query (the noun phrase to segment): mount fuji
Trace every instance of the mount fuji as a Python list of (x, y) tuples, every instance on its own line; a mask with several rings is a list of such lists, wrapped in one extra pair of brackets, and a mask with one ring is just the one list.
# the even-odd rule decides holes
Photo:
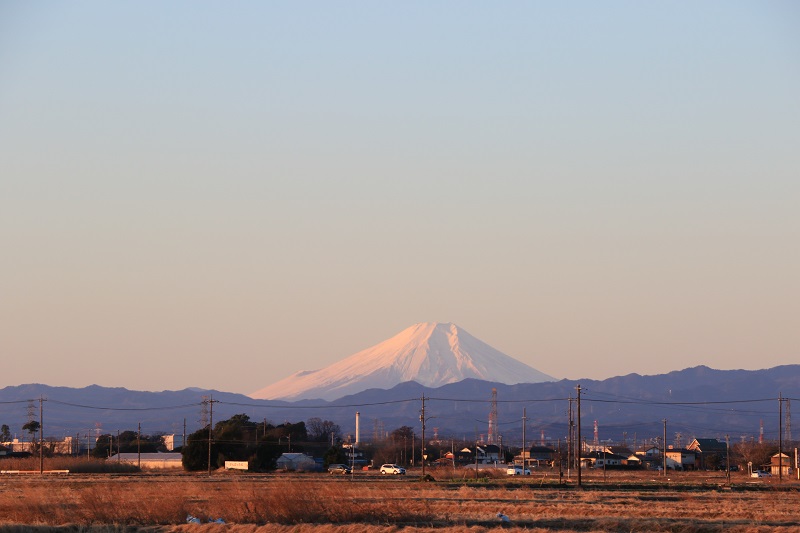
[(252, 394), (251, 398), (292, 401), (306, 399), (332, 400), (372, 388), (389, 389), (403, 382), (414, 381), (427, 387), (437, 387), (469, 378), (506, 384), (549, 382), (555, 379), (493, 348), (453, 323), (417, 323), (389, 339), (319, 370), (298, 372)]

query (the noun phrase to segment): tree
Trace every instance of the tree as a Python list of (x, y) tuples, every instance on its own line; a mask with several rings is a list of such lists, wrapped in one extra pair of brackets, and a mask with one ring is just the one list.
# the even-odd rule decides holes
[(771, 456), (778, 452), (778, 447), (771, 443), (746, 442), (742, 442), (732, 446), (732, 465), (735, 461), (740, 463), (743, 468), (747, 468), (747, 463), (751, 463), (754, 471), (760, 469), (765, 465), (769, 464)]
[[(215, 469), (224, 464), (225, 460), (249, 461), (251, 469), (263, 471), (275, 468), (275, 461), (283, 451), (277, 443), (276, 433), (280, 436), (292, 436), (292, 438), (305, 439), (306, 433), (304, 423), (292, 424), (287, 423), (277, 427), (251, 422), (247, 414), (236, 414), (229, 419), (215, 423), (211, 448), (211, 468)], [(186, 444), (182, 449), (182, 463), (185, 469), (192, 471), (204, 470), (208, 468), (209, 442), (209, 430), (208, 426), (189, 435)]]
[(281, 441), (285, 442), (287, 447), (284, 451), (288, 451), (288, 446), (291, 442), (291, 451), (303, 451), (303, 447), (299, 443), (308, 439), (307, 429), (304, 422), (293, 423), (285, 422), (286, 423), (267, 429), (265, 432), (264, 439), (269, 441), (276, 442)]
[(309, 419), (306, 423), (306, 427), (309, 440), (319, 442), (330, 442), (332, 435), (341, 435), (341, 430), (340, 426), (329, 420), (323, 420), (317, 417)]
[(120, 433), (118, 437), (108, 434), (104, 434), (97, 437), (95, 446), (91, 452), (92, 456), (99, 458), (108, 457), (116, 453), (118, 448), (121, 453), (135, 453), (139, 451), (142, 453), (153, 453), (165, 450), (162, 436), (138, 435), (137, 431), (127, 430)]
[[(189, 435), (186, 442), (181, 451), (182, 457), (182, 464), (185, 469), (191, 471), (199, 471), (208, 469), (208, 445), (209, 429), (207, 425), (206, 427), (199, 430)], [(212, 458), (215, 454), (215, 447), (212, 442), (212, 448), (211, 452)]]
[(34, 440), (34, 437), (41, 427), (41, 425), (37, 420), (32, 420), (23, 425), (21, 429), (28, 431), (31, 435), (31, 440)]
[(0, 438), (3, 442), (7, 442), (11, 441), (12, 437), (9, 426), (5, 424), (3, 424), (0, 428)]
[(394, 430), (390, 434), (393, 439), (397, 442), (401, 442), (405, 438), (409, 442), (411, 442), (414, 436), (414, 431), (412, 427), (406, 426), (402, 426)]
[(326, 469), (330, 464), (349, 464), (349, 458), (342, 446), (333, 446), (325, 453), (324, 458), (324, 465)]

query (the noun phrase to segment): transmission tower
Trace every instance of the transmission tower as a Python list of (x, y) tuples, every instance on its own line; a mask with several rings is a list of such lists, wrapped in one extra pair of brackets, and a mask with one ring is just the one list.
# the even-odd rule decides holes
[(209, 423), (209, 396), (203, 394), (202, 398), (202, 402), (200, 422), (201, 428), (206, 428)]
[(384, 441), (381, 429), (381, 424), (379, 418), (373, 418), (373, 442), (378, 443)]
[(491, 406), (488, 423), (488, 433), (487, 444), (495, 444), (497, 436), (498, 428), (497, 426), (498, 422), (497, 399), (497, 388), (492, 388)]
[(792, 442), (791, 427), (790, 402), (789, 399), (785, 399), (785, 441)]
[(35, 420), (35, 416), (36, 408), (35, 410), (34, 400), (28, 400), (26, 412), (27, 420), (29, 422), (31, 422)]
[(763, 420), (764, 419), (760, 420), (759, 438), (758, 440), (759, 444), (763, 444), (764, 434), (764, 427)]

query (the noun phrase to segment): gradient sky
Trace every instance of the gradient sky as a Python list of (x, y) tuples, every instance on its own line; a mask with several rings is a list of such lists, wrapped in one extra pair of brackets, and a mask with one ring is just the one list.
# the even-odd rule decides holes
[(703, 364), (716, 368), (763, 368), (800, 361), (800, 4), (796, 2), (468, 2), (33, 2), (0, 0), (0, 349), (4, 386), (36, 382), (70, 386), (100, 385), (155, 390), (201, 387), (248, 394), (295, 371), (320, 368), (424, 321), (453, 322), (500, 350), (556, 378), (601, 378), (628, 373), (655, 374)]

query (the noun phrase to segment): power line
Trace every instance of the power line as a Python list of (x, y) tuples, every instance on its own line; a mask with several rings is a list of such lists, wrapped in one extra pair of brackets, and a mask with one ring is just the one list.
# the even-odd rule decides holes
[(230, 405), (248, 407), (275, 409), (321, 409), (326, 410), (342, 408), (372, 406), (394, 404), (416, 402), (419, 398), (410, 399), (392, 400), (380, 402), (373, 402), (353, 404), (319, 405), (280, 405), (258, 404), (231, 402), (216, 400), (214, 402), (224, 405)]
[(50, 399), (47, 400), (53, 403), (73, 407), (98, 410), (123, 411), (147, 411), (166, 410), (179, 409), (199, 406), (200, 402), (188, 404), (169, 406), (150, 407), (132, 408), (101, 406), (94, 406), (78, 404)]

